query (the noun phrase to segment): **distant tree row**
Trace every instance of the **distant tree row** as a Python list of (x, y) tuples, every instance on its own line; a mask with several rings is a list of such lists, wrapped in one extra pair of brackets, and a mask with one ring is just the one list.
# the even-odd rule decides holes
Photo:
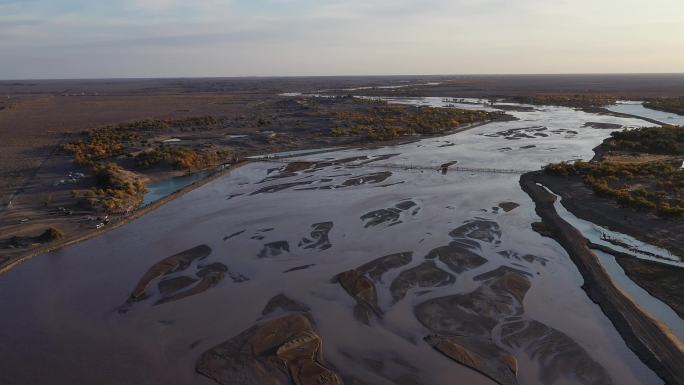
[(502, 113), (446, 108), (418, 107), (398, 105), (380, 104), (366, 109), (338, 112), (336, 117), (337, 127), (331, 130), (332, 136), (361, 136), (373, 141), (394, 139), (405, 135), (418, 134), (430, 135), (442, 133), (455, 128), (463, 124), (496, 119), (501, 117)]
[(146, 190), (145, 184), (143, 178), (138, 174), (126, 170), (114, 163), (97, 164), (93, 169), (96, 181), (96, 186), (86, 191), (82, 197), (82, 203), (88, 208), (96, 210), (103, 210), (112, 213), (122, 213), (135, 209), (142, 203)]
[(608, 149), (618, 151), (628, 151), (648, 153), (675, 155), (684, 155), (684, 127), (647, 127), (613, 132), (610, 139), (605, 142)]
[(669, 98), (653, 99), (645, 102), (644, 106), (648, 108), (669, 112), (681, 115), (684, 115), (684, 96), (676, 98)]
[(564, 176), (581, 176), (584, 183), (593, 190), (596, 195), (614, 200), (622, 206), (651, 211), (660, 216), (669, 216), (684, 217), (684, 171), (679, 168), (681, 161), (676, 163), (662, 161), (639, 163), (622, 163), (606, 161), (592, 162), (559, 163), (547, 165), (544, 169), (546, 173)]
[(126, 154), (126, 149), (130, 147), (136, 142), (143, 142), (153, 135), (154, 131), (171, 128), (181, 129), (181, 130), (200, 127), (206, 129), (220, 124), (221, 120), (212, 116), (203, 116), (175, 119), (147, 119), (133, 122), (123, 123), (96, 128), (84, 132), (85, 139), (61, 145), (62, 149), (72, 154), (77, 164), (91, 166), (100, 161)]
[(616, 97), (608, 95), (595, 95), (578, 94), (574, 95), (542, 95), (520, 96), (515, 96), (510, 98), (511, 101), (524, 104), (543, 105), (556, 105), (577, 108), (602, 107), (613, 104), (617, 101)]
[[(563, 176), (579, 176), (587, 186), (591, 188), (596, 195), (614, 200), (620, 205), (653, 212), (659, 216), (684, 217), (684, 171), (681, 167), (684, 157), (684, 127), (650, 127), (614, 132), (603, 144), (606, 149), (617, 153), (636, 155), (633, 160), (622, 161), (612, 160), (610, 156), (598, 162), (553, 163), (545, 166), (544, 171), (549, 174)], [(649, 156), (641, 157), (644, 153), (670, 155), (664, 160), (650, 160)]]
[[(81, 140), (63, 144), (61, 149), (73, 155), (75, 163), (91, 168), (97, 185), (81, 194), (81, 203), (89, 208), (114, 213), (127, 212), (139, 206), (142, 202), (146, 190), (144, 178), (139, 174), (125, 169), (116, 163), (124, 157), (130, 157), (142, 147), (150, 147), (148, 139), (158, 134), (157, 131), (172, 129), (186, 130), (191, 129), (209, 129), (220, 124), (221, 120), (211, 116), (204, 116), (176, 119), (149, 119), (100, 127), (84, 132)], [(135, 158), (136, 164), (141, 167), (149, 167), (163, 163), (178, 169), (190, 169), (206, 167), (223, 161), (231, 155), (225, 151), (196, 150), (180, 147), (165, 147), (161, 144), (160, 147), (141, 152)]]
[(206, 150), (200, 151), (182, 147), (159, 147), (151, 150), (139, 153), (135, 158), (137, 165), (142, 168), (147, 168), (163, 164), (168, 165), (174, 168), (183, 170), (204, 168), (224, 162), (231, 157), (231, 153), (225, 150), (217, 151)]

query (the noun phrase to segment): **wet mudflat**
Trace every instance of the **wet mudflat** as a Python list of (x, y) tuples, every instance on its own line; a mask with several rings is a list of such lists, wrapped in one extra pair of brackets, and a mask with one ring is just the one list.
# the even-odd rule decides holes
[(516, 173), (440, 171), (443, 164), (479, 169), (536, 169), (548, 162), (592, 157), (592, 150), (611, 130), (593, 128), (590, 122), (632, 127), (651, 125), (641, 120), (594, 115), (559, 107), (533, 107), (510, 112), (520, 120), (493, 123), (464, 132), (390, 148), (348, 150), (298, 157), (297, 163), (263, 162), (249, 164), (172, 202), (130, 224), (92, 240), (34, 259), (0, 277), (0, 369), (2, 384), (133, 383), (198, 384), (337, 384), (657, 384), (661, 382), (627, 347), (604, 314), (585, 295), (579, 273), (557, 242), (534, 233), (530, 224), (538, 220), (532, 203), (519, 187)]

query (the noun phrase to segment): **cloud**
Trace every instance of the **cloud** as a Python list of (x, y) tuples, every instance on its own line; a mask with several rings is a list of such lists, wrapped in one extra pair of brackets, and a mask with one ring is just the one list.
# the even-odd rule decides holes
[(143, 8), (156, 9), (163, 9), (171, 7), (177, 4), (179, 2), (176, 0), (135, 0), (134, 3), (136, 5)]
[(187, 75), (416, 73), (500, 72), (595, 72), (616, 71), (646, 72), (668, 68), (671, 72), (684, 67), (683, 24), (684, 4), (679, 0), (371, 0), (125, 0), (115, 1), (57, 0), (0, 0), (0, 50), (3, 54), (0, 78), (44, 76), (82, 76), (146, 75), (182, 76)]

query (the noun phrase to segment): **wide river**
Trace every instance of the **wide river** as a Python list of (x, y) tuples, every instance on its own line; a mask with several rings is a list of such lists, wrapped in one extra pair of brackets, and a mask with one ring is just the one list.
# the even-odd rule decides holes
[[(320, 163), (285, 170), (285, 162), (252, 162), (171, 202), (133, 222), (94, 239), (34, 258), (0, 277), (0, 384), (210, 384), (214, 382), (194, 372), (197, 359), (203, 352), (251, 327), (260, 317), (267, 301), (279, 293), (307, 305), (323, 342), (325, 359), (341, 374), (367, 384), (482, 385), (495, 383), (485, 376), (447, 358), (425, 343), (430, 322), (418, 317), (418, 306), (452, 296), (467, 310), (467, 303), (505, 298), (516, 310), (516, 314), (498, 318), (486, 337), (518, 359), (519, 384), (659, 384), (663, 382), (634, 355), (607, 318), (582, 290), (582, 278), (564, 250), (554, 241), (534, 233), (530, 225), (538, 220), (532, 202), (519, 186), (519, 171), (536, 170), (548, 162), (592, 158), (592, 149), (610, 133), (585, 123), (611, 123), (626, 127), (652, 126), (643, 120), (593, 114), (560, 107), (536, 107), (509, 112), (519, 120), (490, 123), (463, 132), (397, 146), (341, 150), (296, 158)], [(201, 245), (207, 256), (168, 276), (196, 283), (207, 265), (223, 264), (225, 278), (205, 291), (168, 300), (176, 290), (154, 281), (144, 299), (126, 304), (133, 288), (147, 270), (161, 259)], [(331, 278), (342, 272), (397, 252), (411, 257), (401, 266), (388, 270), (376, 284), (381, 315), (364, 324), (354, 314), (354, 300)], [(512, 267), (531, 284), (519, 304), (492, 284), (487, 273), (502, 266)], [(482, 260), (457, 269), (440, 258), (425, 260), (430, 251), (456, 243), (466, 246)], [(448, 280), (411, 280), (425, 268)], [(394, 100), (407, 103), (441, 105), (441, 99)], [(456, 162), (446, 174), (437, 171), (441, 163)], [(456, 103), (459, 108), (489, 109), (480, 105)]]

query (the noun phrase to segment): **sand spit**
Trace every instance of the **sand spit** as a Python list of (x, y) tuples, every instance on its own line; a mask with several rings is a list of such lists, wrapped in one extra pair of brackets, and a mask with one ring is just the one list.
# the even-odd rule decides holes
[(348, 294), (356, 300), (356, 304), (354, 308), (354, 312), (355, 318), (367, 325), (372, 316), (382, 318), (382, 312), (378, 305), (378, 299), (377, 290), (373, 282), (358, 270), (352, 269), (338, 274), (333, 281), (339, 282)]
[(294, 383), (298, 385), (343, 385), (337, 374), (327, 367), (321, 356), (322, 344), (321, 338), (314, 330), (306, 314), (300, 313), (293, 313), (255, 326), (204, 353), (200, 358), (196, 366), (196, 371), (223, 385), (261, 385), (265, 384), (282, 385)]
[[(233, 272), (223, 263), (217, 262), (206, 264), (200, 263), (212, 253), (212, 249), (206, 245), (200, 245), (165, 258), (156, 263), (142, 276), (124, 304), (118, 309), (120, 313), (126, 313), (135, 303), (144, 301), (155, 296), (159, 297), (153, 305), (158, 305), (179, 300), (202, 293), (216, 286), (228, 275), (235, 283), (248, 282), (249, 278), (241, 274)], [(157, 282), (157, 293), (151, 292), (149, 289), (153, 282)], [(194, 267), (194, 272), (190, 267)]]

